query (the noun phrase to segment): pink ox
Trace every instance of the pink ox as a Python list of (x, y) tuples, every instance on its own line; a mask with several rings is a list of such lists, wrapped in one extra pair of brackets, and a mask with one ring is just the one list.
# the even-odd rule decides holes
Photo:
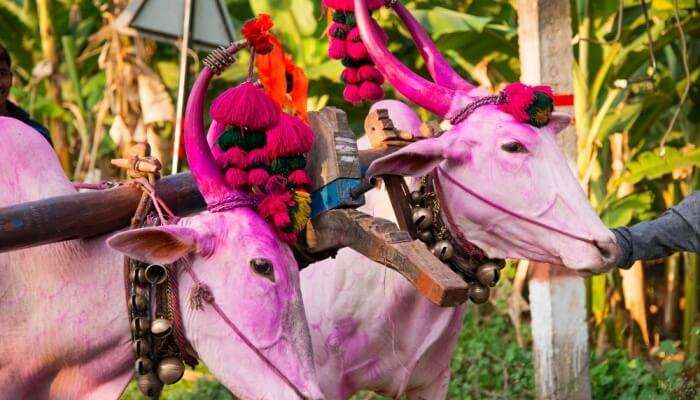
[[(0, 254), (0, 399), (117, 399), (132, 376), (135, 358), (132, 351), (122, 268), (123, 253), (148, 263), (178, 263), (179, 301), (186, 336), (200, 358), (235, 395), (245, 399), (273, 399), (322, 398), (315, 376), (310, 339), (301, 298), (297, 265), (288, 246), (280, 242), (264, 220), (246, 206), (243, 193), (226, 190), (205, 141), (202, 118), (189, 118), (185, 134), (187, 155), (194, 175), (208, 204), (227, 211), (204, 213), (182, 219), (175, 225), (121, 232), (108, 239), (104, 237), (66, 242)], [(2, 157), (0, 161), (0, 207), (74, 192), (72, 185), (63, 174), (57, 158), (44, 140), (29, 127), (14, 119), (0, 118)], [(188, 300), (194, 285), (192, 275), (183, 271), (185, 261), (198, 279), (209, 287), (219, 309), (250, 342), (245, 342), (212, 306), (205, 304), (202, 310), (191, 310)], [(211, 77), (211, 71), (204, 71), (193, 90), (190, 115), (202, 115), (203, 94)]]
[[(461, 232), (470, 241), (483, 249), (490, 257), (527, 259), (562, 264), (583, 274), (608, 269), (615, 247), (613, 237), (594, 212), (556, 143), (555, 134), (570, 124), (570, 117), (555, 113), (548, 124), (540, 128), (519, 122), (492, 104), (479, 108), (439, 137), (421, 140), (373, 163), (368, 174), (424, 175), (432, 171), (437, 175), (442, 190), (443, 206), (453, 218), (452, 233)], [(330, 399), (346, 399), (359, 390), (372, 390), (394, 398), (405, 394), (410, 399), (442, 399), (446, 397), (450, 374), (449, 365), (466, 307), (439, 308), (425, 300), (399, 274), (376, 265), (352, 250), (343, 249), (336, 259), (315, 264), (303, 272), (301, 284), (314, 347), (314, 355), (323, 393)], [(410, 100), (444, 118), (451, 119), (486, 91), (474, 87), (455, 73), (412, 15), (398, 1), (393, 7), (412, 35), (434, 81), (428, 81), (407, 68), (389, 53), (372, 23), (364, 0), (354, 0), (357, 23), (363, 40), (373, 61), (392, 85)], [(386, 108), (399, 128), (419, 136), (420, 119), (410, 108), (396, 100), (376, 103), (375, 108)], [(393, 219), (393, 212), (385, 192), (369, 192), (363, 211), (381, 218)]]

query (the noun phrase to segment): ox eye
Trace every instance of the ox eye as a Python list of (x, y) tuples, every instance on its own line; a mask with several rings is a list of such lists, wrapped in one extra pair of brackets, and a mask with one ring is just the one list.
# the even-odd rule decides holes
[(527, 153), (527, 149), (520, 143), (515, 141), (511, 142), (509, 142), (502, 145), (501, 147), (505, 152), (512, 153)]
[(272, 262), (270, 260), (263, 258), (255, 258), (250, 261), (251, 267), (255, 273), (264, 277), (268, 279), (273, 282), (275, 282), (274, 271)]

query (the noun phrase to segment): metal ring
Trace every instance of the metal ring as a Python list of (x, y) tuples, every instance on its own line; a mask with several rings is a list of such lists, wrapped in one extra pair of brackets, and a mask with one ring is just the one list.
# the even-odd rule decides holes
[(205, 57), (203, 64), (208, 67), (213, 71), (215, 75), (218, 75), (231, 65), (236, 62), (236, 57), (230, 53), (226, 47), (222, 46), (214, 50)]

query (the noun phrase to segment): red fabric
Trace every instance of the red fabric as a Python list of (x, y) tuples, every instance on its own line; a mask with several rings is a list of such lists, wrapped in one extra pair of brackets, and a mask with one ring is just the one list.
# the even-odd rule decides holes
[(555, 94), (554, 97), (554, 105), (557, 106), (573, 106), (574, 104), (574, 95), (572, 94)]

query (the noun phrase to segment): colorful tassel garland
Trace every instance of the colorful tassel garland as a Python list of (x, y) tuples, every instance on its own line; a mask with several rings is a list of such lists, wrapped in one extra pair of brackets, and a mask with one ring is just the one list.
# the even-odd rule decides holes
[(359, 82), (360, 78), (359, 77), (358, 70), (357, 68), (347, 67), (349, 68), (345, 68), (341, 74), (341, 78), (345, 84), (354, 84)]
[(384, 77), (379, 70), (375, 67), (371, 65), (362, 65), (358, 70), (358, 76), (359, 80), (364, 81), (369, 81), (374, 82), (380, 85), (384, 83)]
[(287, 114), (282, 114), (278, 125), (267, 131), (267, 142), (265, 147), (271, 160), (283, 156), (302, 154), (310, 151), (313, 140), (313, 133), (307, 125), (298, 118)]
[(344, 40), (331, 37), (328, 52), (328, 56), (332, 59), (341, 60), (347, 57), (346, 48), (346, 43)]
[(296, 207), (292, 210), (292, 226), (294, 231), (300, 231), (304, 229), (310, 216), (311, 210), (311, 199), (310, 194), (305, 192), (295, 191), (293, 196), (296, 203)]
[(243, 168), (247, 165), (248, 161), (248, 156), (246, 152), (242, 149), (238, 147), (231, 147), (223, 153), (216, 159), (217, 165), (221, 168), (227, 168), (231, 166), (238, 168)]
[(506, 86), (502, 92), (505, 97), (505, 102), (499, 105), (499, 109), (510, 114), (519, 121), (528, 123), (537, 127), (545, 126), (548, 123), (552, 113), (554, 105), (553, 100), (554, 96), (551, 87), (543, 85), (535, 86), (526, 85), (519, 82), (515, 82)]
[(360, 97), (365, 100), (370, 101), (376, 101), (381, 100), (384, 96), (384, 92), (381, 86), (374, 82), (369, 81), (365, 81), (360, 85), (359, 92)]
[(213, 101), (210, 111), (212, 118), (227, 125), (245, 127), (249, 129), (256, 130), (267, 129), (275, 125), (279, 122), (279, 116), (280, 112), (279, 108), (264, 91), (251, 82), (247, 81), (246, 82), (226, 90)]
[(233, 189), (239, 189), (246, 186), (248, 184), (246, 172), (240, 169), (236, 168), (229, 168), (225, 174), (225, 179), (229, 186)]
[(362, 101), (362, 97), (360, 95), (359, 90), (359, 86), (352, 84), (347, 84), (343, 92), (343, 98), (348, 102), (354, 105), (356, 105)]
[(289, 182), (296, 186), (307, 186), (311, 185), (311, 181), (308, 175), (304, 169), (298, 169), (291, 172), (288, 177)]
[(248, 184), (252, 186), (260, 187), (264, 187), (270, 177), (269, 173), (265, 169), (261, 168), (255, 168), (248, 171)]
[(263, 148), (259, 148), (261, 149), (256, 149), (249, 152), (247, 156), (246, 165), (247, 168), (265, 167), (270, 164), (270, 158), (267, 150)]

